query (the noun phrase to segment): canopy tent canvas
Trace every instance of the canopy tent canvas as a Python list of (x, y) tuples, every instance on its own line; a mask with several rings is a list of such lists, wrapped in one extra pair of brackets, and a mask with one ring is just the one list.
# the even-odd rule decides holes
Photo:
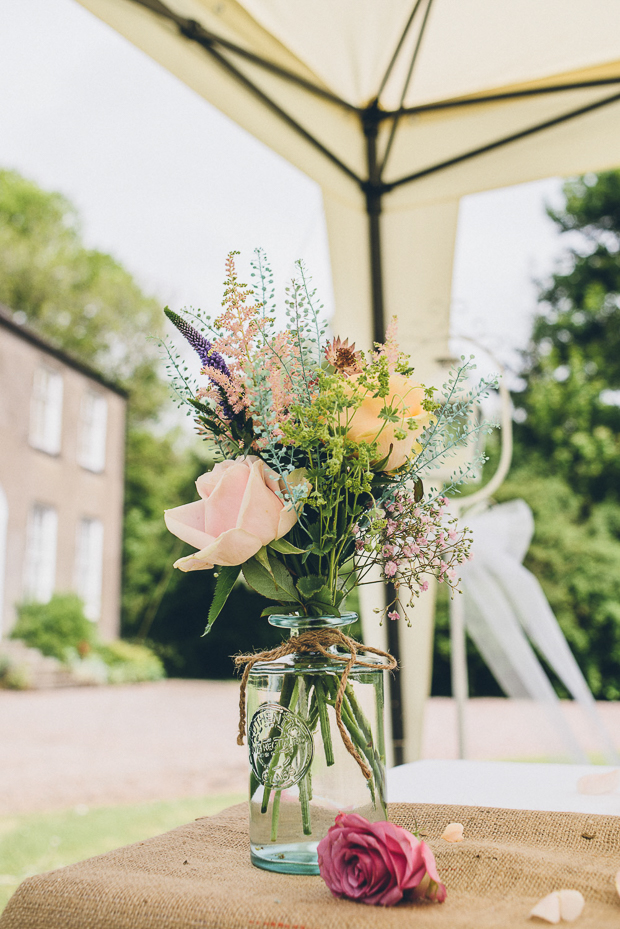
[[(616, 0), (518, 0), (507, 5), (485, 0), (282, 0), (78, 0), (241, 126), (318, 182), (323, 193), (335, 296), (335, 330), (365, 346), (383, 337), (386, 319), (397, 313), (401, 346), (414, 354), (419, 378), (431, 383), (440, 379), (448, 350), (451, 275), (459, 198), (470, 193), (550, 176), (605, 169), (620, 163), (620, 6)], [(429, 597), (416, 610), (416, 626), (398, 641), (396, 624), (388, 624), (388, 645), (401, 658), (404, 724), (396, 693), (394, 721), (398, 760), (418, 757), (422, 706), (429, 684), (433, 602)]]

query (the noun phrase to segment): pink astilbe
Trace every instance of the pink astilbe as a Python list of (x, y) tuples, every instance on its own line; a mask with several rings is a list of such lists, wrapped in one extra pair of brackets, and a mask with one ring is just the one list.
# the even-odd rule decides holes
[(255, 449), (262, 449), (268, 441), (282, 438), (281, 424), (290, 417), (290, 407), (304, 389), (308, 393), (308, 379), (303, 367), (299, 342), (295, 333), (287, 329), (282, 332), (274, 332), (272, 317), (265, 316), (263, 303), (249, 301), (254, 295), (254, 291), (238, 281), (233, 252), (227, 257), (223, 310), (214, 322), (213, 348), (226, 358), (230, 374), (226, 383), (221, 377), (212, 377), (213, 384), (200, 390), (200, 396), (211, 401), (216, 401), (219, 387), (224, 389), (231, 408), (235, 414), (245, 413), (246, 418), (253, 421), (257, 435), (254, 445)]
[(387, 358), (390, 373), (394, 373), (399, 362), (403, 357), (398, 345), (398, 324), (397, 317), (393, 315), (387, 327), (385, 340), (384, 344), (377, 347), (375, 354), (377, 356), (383, 356)]

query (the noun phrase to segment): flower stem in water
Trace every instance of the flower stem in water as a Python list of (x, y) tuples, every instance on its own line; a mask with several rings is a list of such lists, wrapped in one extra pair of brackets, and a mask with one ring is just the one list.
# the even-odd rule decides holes
[(271, 835), (270, 837), (272, 842), (276, 842), (277, 838), (280, 804), (281, 790), (275, 790), (272, 811)]
[(322, 741), (324, 746), (325, 756), (327, 766), (332, 766), (335, 762), (326, 698), (326, 695), (320, 678), (315, 678), (315, 690), (317, 702), (320, 724)]

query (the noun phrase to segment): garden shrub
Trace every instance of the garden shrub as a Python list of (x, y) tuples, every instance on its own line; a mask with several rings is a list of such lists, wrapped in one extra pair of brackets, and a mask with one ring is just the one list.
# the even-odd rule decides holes
[(49, 603), (26, 602), (18, 607), (18, 619), (10, 634), (11, 638), (20, 640), (30, 647), (38, 649), (42, 654), (56, 658), (65, 663), (71, 652), (76, 651), (81, 655), (88, 653), (95, 643), (97, 630), (95, 625), (85, 617), (82, 602), (77, 595), (69, 593), (53, 594)]
[(48, 603), (24, 603), (18, 609), (18, 621), (10, 633), (11, 638), (20, 640), (30, 647), (38, 649), (44, 655), (54, 657), (70, 667), (79, 678), (82, 670), (88, 682), (113, 683), (127, 683), (159, 680), (166, 676), (160, 659), (147, 647), (120, 640), (107, 643), (99, 642), (97, 626), (85, 617), (82, 602), (74, 593), (54, 594)]
[(122, 640), (118, 640), (96, 647), (97, 654), (104, 660), (108, 667), (108, 683), (131, 683), (145, 681), (156, 681), (165, 677), (164, 666), (160, 659), (147, 646), (134, 644)]

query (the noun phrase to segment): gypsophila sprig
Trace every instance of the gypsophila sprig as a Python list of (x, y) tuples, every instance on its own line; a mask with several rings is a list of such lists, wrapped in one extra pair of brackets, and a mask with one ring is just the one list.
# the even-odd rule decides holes
[[(340, 614), (346, 595), (357, 585), (372, 582), (371, 569), (379, 565), (382, 580), (394, 584), (400, 604), (389, 603), (384, 612), (391, 620), (404, 616), (433, 577), (457, 590), (459, 567), (471, 554), (471, 537), (450, 514), (446, 495), (479, 466), (472, 455), (448, 478), (445, 463), (487, 427), (473, 416), (479, 402), (495, 384), (489, 379), (471, 387), (472, 360), (461, 359), (441, 391), (418, 384), (409, 358), (398, 346), (396, 318), (388, 326), (385, 342), (366, 352), (347, 338), (328, 338), (323, 311), (302, 261), (284, 294), (284, 327), (279, 329), (273, 274), (263, 251), (256, 250), (248, 286), (238, 278), (234, 251), (227, 257), (222, 308), (215, 317), (191, 310), (180, 315), (166, 309), (168, 317), (200, 357), (196, 378), (169, 348), (168, 359), (178, 399), (187, 404), (202, 436), (218, 449), (224, 460), (196, 483), (202, 500), (166, 514), (170, 530), (201, 548), (175, 564), (184, 571), (219, 568), (213, 611), (217, 615), (241, 570), (248, 584), (286, 611), (308, 615)], [(442, 488), (429, 486), (440, 467)]]

